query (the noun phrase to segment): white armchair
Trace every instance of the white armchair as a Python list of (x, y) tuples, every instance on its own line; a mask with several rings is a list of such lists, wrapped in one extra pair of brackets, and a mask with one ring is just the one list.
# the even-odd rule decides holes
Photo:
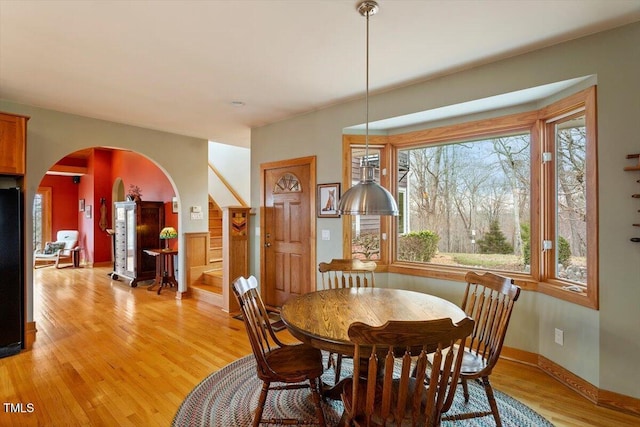
[(76, 230), (59, 230), (55, 242), (47, 242), (43, 250), (37, 249), (34, 253), (33, 261), (35, 267), (37, 262), (44, 262), (48, 265), (54, 265), (58, 268), (62, 268), (59, 263), (66, 261), (69, 262), (73, 261), (74, 252), (79, 250), (78, 244), (79, 232)]

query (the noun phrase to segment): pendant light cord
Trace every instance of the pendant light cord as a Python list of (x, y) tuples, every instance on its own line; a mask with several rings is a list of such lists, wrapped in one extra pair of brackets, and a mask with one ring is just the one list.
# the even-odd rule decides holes
[(364, 159), (361, 158), (360, 171), (360, 182), (350, 187), (339, 200), (337, 212), (341, 215), (364, 215), (399, 216), (399, 211), (397, 205), (392, 195), (383, 187), (375, 181), (375, 168), (370, 166), (368, 149), (369, 145), (369, 25), (369, 18), (378, 12), (378, 4), (373, 0), (363, 0), (358, 4), (357, 11), (366, 18), (366, 84), (365, 101), (366, 105), (365, 136), (365, 148)]
[(368, 11), (366, 14), (366, 85), (365, 100), (366, 106), (365, 129), (365, 166), (369, 164), (368, 150), (369, 140), (369, 22), (370, 14)]

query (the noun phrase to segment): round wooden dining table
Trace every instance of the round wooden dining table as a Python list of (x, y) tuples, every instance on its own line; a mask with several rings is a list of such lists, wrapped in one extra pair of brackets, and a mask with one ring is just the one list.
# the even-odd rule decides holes
[(361, 322), (374, 326), (380, 326), (391, 320), (431, 320), (449, 317), (455, 324), (467, 316), (465, 312), (454, 303), (432, 295), (408, 290), (381, 288), (364, 288), (360, 287), (322, 290), (301, 295), (290, 299), (282, 306), (280, 315), (282, 320), (292, 335), (301, 341), (319, 349), (352, 356), (355, 349), (348, 336), (348, 328), (355, 321)]

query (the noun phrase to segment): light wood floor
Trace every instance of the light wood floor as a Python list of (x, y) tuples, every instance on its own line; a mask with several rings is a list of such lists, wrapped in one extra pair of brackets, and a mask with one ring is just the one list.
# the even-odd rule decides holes
[[(35, 316), (38, 332), (33, 350), (0, 360), (0, 425), (63, 426), (169, 426), (178, 407), (188, 392), (211, 372), (250, 352), (242, 322), (232, 318), (216, 307), (190, 299), (176, 301), (174, 292), (166, 290), (160, 295), (146, 290), (146, 286), (131, 288), (124, 282), (109, 280), (107, 268), (54, 269), (42, 268), (35, 271)], [(639, 426), (640, 418), (597, 407), (536, 368), (501, 360), (492, 379), (495, 388), (509, 394), (530, 406), (558, 426)], [(24, 413), (9, 413), (6, 403), (23, 405)]]

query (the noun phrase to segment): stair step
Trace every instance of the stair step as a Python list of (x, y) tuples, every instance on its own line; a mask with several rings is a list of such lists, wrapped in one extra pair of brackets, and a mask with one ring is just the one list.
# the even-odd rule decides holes
[(222, 293), (222, 270), (211, 270), (204, 273), (202, 277), (203, 277), (203, 284), (210, 286), (214, 288), (220, 289), (220, 293)]
[(208, 256), (209, 258), (209, 264), (206, 271), (202, 274), (202, 288), (209, 292), (218, 293), (222, 294), (223, 258), (223, 212), (213, 199), (209, 198), (208, 208), (209, 218), (208, 222), (210, 243)]
[(223, 307), (223, 298), (222, 289), (223, 288), (204, 284), (195, 284), (190, 287), (194, 299), (208, 303), (219, 307)]

